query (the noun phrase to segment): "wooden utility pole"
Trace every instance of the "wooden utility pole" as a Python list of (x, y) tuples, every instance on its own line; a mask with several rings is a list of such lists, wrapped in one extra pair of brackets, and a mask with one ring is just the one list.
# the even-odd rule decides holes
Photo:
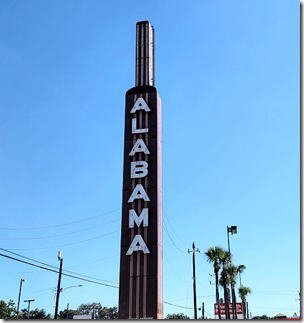
[(192, 251), (193, 263), (193, 285), (194, 303), (194, 319), (197, 319), (197, 313), (196, 296), (196, 284), (195, 267), (195, 252), (199, 252), (199, 250), (197, 248), (195, 251), (195, 244), (193, 241), (192, 250), (191, 252), (188, 248), (188, 253), (191, 253)]
[(56, 303), (54, 319), (57, 319), (58, 315), (59, 298), (60, 292), (61, 277), (62, 271), (62, 266), (63, 258), (61, 258), (61, 251), (59, 251), (58, 256), (58, 260), (60, 260), (60, 266), (58, 282), (57, 291)]

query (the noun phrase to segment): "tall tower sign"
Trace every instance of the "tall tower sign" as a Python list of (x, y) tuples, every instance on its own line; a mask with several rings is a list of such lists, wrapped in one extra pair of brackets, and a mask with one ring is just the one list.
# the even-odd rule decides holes
[(154, 29), (147, 20), (136, 24), (136, 76), (135, 87), (127, 91), (126, 97), (124, 151), (123, 190), (121, 240), (120, 275), (119, 300), (119, 319), (137, 319), (144, 318), (163, 319), (163, 261), (162, 238), (162, 138), (161, 115), (161, 101), (154, 84)]

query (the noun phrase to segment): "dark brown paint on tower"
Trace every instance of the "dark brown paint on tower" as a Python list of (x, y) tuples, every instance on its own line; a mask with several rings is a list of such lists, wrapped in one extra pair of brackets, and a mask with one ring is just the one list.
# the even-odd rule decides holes
[[(123, 190), (122, 213), (121, 242), (120, 273), (119, 302), (119, 319), (140, 318), (146, 318), (163, 319), (163, 261), (162, 238), (162, 137), (161, 114), (161, 101), (158, 93), (154, 85), (154, 30), (148, 21), (137, 22), (136, 29), (136, 74), (135, 87), (126, 92), (124, 151)], [(139, 217), (144, 208), (148, 209), (148, 225), (144, 227), (142, 222), (138, 227), (135, 223), (134, 228), (129, 228), (129, 212), (132, 208)], [(131, 162), (144, 161), (148, 164), (148, 174), (140, 178), (131, 178)], [(143, 250), (135, 251), (130, 255), (126, 255), (133, 240), (136, 235), (140, 235), (150, 252), (144, 254)], [(150, 200), (136, 199), (132, 202), (127, 202), (137, 184), (141, 184)], [(129, 155), (138, 139), (142, 139), (149, 151), (149, 155), (143, 152), (136, 152), (133, 156)], [(130, 113), (138, 98), (142, 98), (151, 111), (138, 110), (134, 113)], [(149, 132), (141, 133), (132, 133), (132, 121), (136, 117), (137, 129), (147, 128)]]

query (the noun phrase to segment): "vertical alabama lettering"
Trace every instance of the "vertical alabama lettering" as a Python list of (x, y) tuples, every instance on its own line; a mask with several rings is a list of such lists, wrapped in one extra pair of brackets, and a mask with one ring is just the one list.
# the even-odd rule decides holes
[[(142, 223), (144, 227), (148, 227), (148, 214), (149, 216), (148, 208), (144, 208), (141, 212), (139, 217), (134, 209), (129, 209), (129, 228), (134, 228), (134, 224), (135, 222), (138, 228)], [(142, 178), (148, 175), (148, 162), (144, 161), (133, 161), (130, 165), (130, 170), (131, 178)], [(146, 254), (150, 252), (148, 248), (141, 235), (137, 234), (134, 238), (126, 254), (131, 256), (134, 251), (142, 251)], [(137, 184), (132, 193), (127, 203), (132, 203), (136, 199), (142, 199), (147, 202), (150, 200), (142, 184)], [(137, 153), (142, 152), (145, 154), (150, 154), (149, 150), (142, 139), (137, 139), (137, 140), (129, 154), (129, 156), (133, 156)], [(143, 110), (147, 113), (151, 111), (144, 99), (139, 97), (130, 112), (134, 114), (137, 110)], [(132, 117), (132, 134), (137, 134), (146, 133), (150, 130), (147, 128), (141, 129), (137, 129), (137, 119)]]

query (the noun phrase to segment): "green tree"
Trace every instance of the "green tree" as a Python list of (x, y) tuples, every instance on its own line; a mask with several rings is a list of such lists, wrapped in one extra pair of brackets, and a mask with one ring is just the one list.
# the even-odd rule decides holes
[(239, 297), (242, 299), (243, 307), (244, 318), (246, 318), (246, 296), (250, 294), (251, 293), (251, 289), (249, 287), (241, 286), (240, 286), (238, 290), (239, 294)]
[(15, 304), (13, 300), (10, 300), (7, 304), (5, 301), (1, 300), (0, 303), (0, 319), (15, 319), (16, 317), (16, 308)]
[(228, 273), (226, 269), (227, 266), (231, 264), (231, 254), (227, 251), (223, 250), (221, 257), (219, 260), (222, 265), (222, 270), (221, 274), (222, 282), (224, 290), (225, 307), (226, 319), (230, 319), (229, 306), (229, 300), (228, 296), (230, 297), (227, 289)]
[[(223, 288), (224, 294), (224, 296), (225, 302), (227, 298), (228, 304), (231, 300), (229, 287), (228, 289), (227, 285), (231, 284), (230, 283), (230, 279), (228, 275), (226, 279), (226, 290), (225, 287), (224, 278), (221, 276), (219, 280), (219, 285)], [(226, 311), (226, 303), (225, 305), (225, 313)]]
[(89, 303), (85, 304), (81, 304), (77, 309), (80, 313), (81, 314), (92, 314), (97, 319), (118, 319), (118, 312), (117, 307), (104, 307), (99, 303)]
[(67, 315), (68, 315), (68, 319), (73, 319), (73, 315), (79, 315), (83, 314), (79, 311), (77, 310), (73, 310), (69, 309), (68, 312), (66, 308), (65, 310), (59, 312), (59, 313), (58, 317), (62, 319), (67, 319)]
[(234, 266), (232, 263), (228, 265), (226, 269), (227, 270), (230, 282), (231, 289), (231, 293), (233, 308), (233, 319), (235, 319), (237, 318), (236, 305), (236, 301), (235, 290), (236, 280), (238, 273), (242, 271), (244, 269), (242, 268)]
[(219, 319), (221, 319), (220, 307), (219, 292), (219, 286), (218, 288), (219, 282), (219, 271), (221, 267), (220, 265), (222, 257), (223, 257), (224, 251), (223, 249), (217, 246), (213, 247), (209, 247), (207, 251), (205, 253), (206, 258), (207, 256), (207, 261), (211, 263), (213, 263), (214, 270), (216, 281), (216, 301), (218, 306), (219, 314)]
[(164, 318), (167, 319), (189, 319), (191, 318), (182, 313), (178, 313), (180, 314), (169, 314)]
[(264, 319), (262, 320), (267, 319), (273, 319), (273, 317), (268, 317), (268, 316), (264, 314), (265, 315), (259, 316), (255, 316), (251, 318), (254, 319)]
[[(39, 309), (37, 308), (33, 310), (30, 310), (29, 315), (29, 319), (51, 319), (51, 315), (50, 314), (46, 314), (46, 311), (43, 309)], [(22, 319), (27, 319), (28, 317), (28, 308), (27, 310), (26, 308), (21, 310), (22, 314), (22, 315), (19, 316), (21, 320)]]

